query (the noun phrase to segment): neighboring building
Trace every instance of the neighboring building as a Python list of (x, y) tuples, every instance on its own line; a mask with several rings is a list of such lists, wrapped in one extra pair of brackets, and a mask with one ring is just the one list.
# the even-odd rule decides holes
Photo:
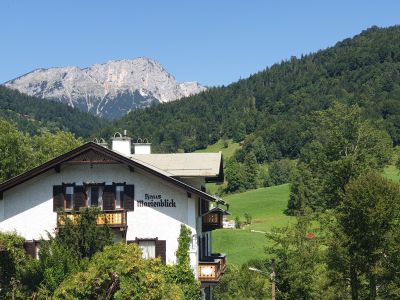
[(131, 141), (129, 137), (116, 134), (112, 142), (112, 151), (101, 144), (89, 142), (73, 150), (27, 172), (0, 184), (0, 231), (15, 231), (26, 239), (26, 247), (32, 256), (36, 256), (40, 246), (38, 241), (46, 236), (46, 232), (53, 232), (61, 223), (56, 211), (63, 210), (73, 218), (79, 217), (79, 211), (81, 207), (93, 206), (100, 207), (103, 211), (98, 220), (99, 224), (106, 222), (113, 228), (115, 241), (134, 242), (140, 246), (145, 257), (160, 257), (163, 262), (173, 265), (176, 261), (177, 239), (179, 235), (181, 223), (192, 229), (192, 239), (189, 253), (194, 274), (202, 283), (205, 298), (210, 299), (211, 287), (219, 281), (221, 275), (225, 270), (225, 255), (211, 253), (211, 231), (222, 227), (224, 210), (218, 206), (225, 205), (224, 201), (205, 192), (205, 182), (223, 182), (223, 163), (221, 153), (159, 154), (151, 154), (150, 143), (134, 143), (135, 154), (131, 154)]
[(236, 222), (233, 220), (229, 220), (225, 218), (223, 220), (223, 228), (230, 229), (234, 229), (236, 226)]

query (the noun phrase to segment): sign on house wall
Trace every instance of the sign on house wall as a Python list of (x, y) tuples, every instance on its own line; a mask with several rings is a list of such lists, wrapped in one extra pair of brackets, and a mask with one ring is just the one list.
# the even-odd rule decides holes
[(146, 192), (144, 199), (142, 200), (137, 200), (137, 206), (140, 207), (169, 207), (176, 208), (176, 203), (173, 199), (169, 199), (164, 197), (160, 194), (147, 194)]

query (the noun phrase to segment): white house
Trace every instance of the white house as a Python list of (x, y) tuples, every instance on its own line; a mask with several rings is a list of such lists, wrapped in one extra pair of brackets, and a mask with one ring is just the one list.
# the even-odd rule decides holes
[(205, 299), (211, 299), (211, 287), (218, 282), (225, 269), (225, 255), (211, 253), (211, 231), (222, 227), (224, 210), (219, 207), (225, 205), (224, 201), (205, 192), (205, 182), (223, 182), (223, 163), (221, 153), (211, 153), (151, 154), (151, 145), (147, 143), (134, 143), (135, 154), (131, 154), (131, 141), (129, 137), (116, 134), (113, 139), (111, 150), (98, 143), (90, 142), (18, 176), (0, 184), (0, 231), (15, 231), (26, 239), (26, 248), (31, 255), (37, 255), (39, 239), (46, 237), (46, 232), (53, 232), (57, 227), (62, 225), (57, 213), (61, 208), (72, 218), (79, 217), (79, 208), (89, 206), (97, 206), (103, 210), (97, 221), (100, 225), (106, 221), (113, 229), (115, 241), (134, 242), (139, 244), (145, 257), (160, 257), (163, 262), (170, 264), (176, 263), (177, 240), (182, 223), (192, 230), (192, 241), (190, 249), (191, 264), (196, 277), (201, 281)]

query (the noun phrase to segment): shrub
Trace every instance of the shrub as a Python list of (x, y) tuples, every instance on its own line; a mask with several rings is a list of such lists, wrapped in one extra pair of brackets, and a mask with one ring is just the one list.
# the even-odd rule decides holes
[(0, 299), (10, 299), (15, 298), (19, 299), (28, 297), (28, 295), (32, 294), (41, 280), (37, 270), (37, 261), (27, 255), (23, 246), (24, 238), (14, 233), (4, 233), (0, 232)]
[(252, 222), (252, 217), (249, 213), (245, 213), (244, 215), (246, 222), (245, 220), (246, 224), (251, 224)]
[(255, 267), (261, 269), (265, 269), (259, 265), (264, 263), (260, 261), (253, 261), (245, 264), (240, 267), (229, 265), (226, 272), (218, 284), (214, 287), (213, 294), (213, 299), (217, 300), (250, 299), (248, 300), (257, 299), (271, 299), (270, 288), (271, 284), (270, 283), (268, 273), (257, 273), (249, 270), (249, 267)]
[(135, 244), (127, 245), (120, 243), (110, 246), (106, 246), (103, 251), (94, 254), (87, 267), (84, 271), (73, 274), (66, 279), (55, 291), (54, 298), (59, 299), (138, 299), (182, 299), (182, 293), (177, 285), (168, 283), (163, 275), (165, 267), (159, 259), (152, 259), (146, 260), (142, 258), (140, 248)]
[(236, 216), (235, 219), (235, 227), (236, 229), (240, 229), (242, 225), (242, 223), (239, 216)]

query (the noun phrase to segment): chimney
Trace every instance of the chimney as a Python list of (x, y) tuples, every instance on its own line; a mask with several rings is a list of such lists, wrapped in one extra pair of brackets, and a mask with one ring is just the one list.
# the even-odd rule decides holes
[(103, 138), (98, 139), (96, 138), (93, 139), (95, 140), (91, 141), (103, 147), (108, 148), (108, 146), (106, 142)]
[(142, 139), (139, 138), (136, 143), (132, 144), (134, 145), (134, 153), (137, 154), (151, 154), (151, 143), (149, 143), (147, 139), (142, 140)]
[(127, 136), (127, 132), (128, 131), (124, 130), (124, 134), (122, 135), (118, 132), (115, 133), (113, 138), (112, 139), (112, 150), (117, 152), (126, 156), (130, 156), (131, 154), (131, 138)]
[(98, 144), (106, 148), (108, 148), (108, 145), (106, 141), (102, 138), (100, 139)]

